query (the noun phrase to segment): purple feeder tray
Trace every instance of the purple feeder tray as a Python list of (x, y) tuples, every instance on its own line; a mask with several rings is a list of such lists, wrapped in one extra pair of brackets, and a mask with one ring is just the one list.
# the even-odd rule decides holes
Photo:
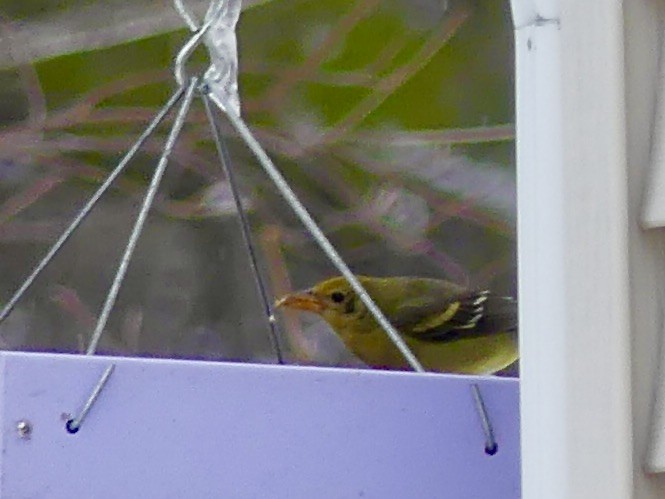
[[(308, 367), (5, 352), (0, 354), (2, 439), (0, 497), (15, 498), (210, 498), (450, 498), (454, 499), (519, 498), (520, 492), (518, 380), (510, 379)], [(485, 437), (471, 388), (473, 382), (479, 385), (499, 446), (495, 455), (485, 453)], [(77, 433), (68, 433), (65, 422), (79, 413), (104, 373), (112, 363), (116, 366)]]

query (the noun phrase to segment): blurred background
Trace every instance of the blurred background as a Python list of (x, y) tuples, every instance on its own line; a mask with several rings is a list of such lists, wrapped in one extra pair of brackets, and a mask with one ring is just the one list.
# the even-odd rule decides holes
[[(469, 286), (482, 286), (510, 296), (516, 294), (513, 45), (508, 1), (374, 0), (246, 0), (238, 27), (239, 81), (243, 115), (298, 195), (356, 273), (374, 275), (417, 275), (444, 278)], [(171, 60), (190, 35), (168, 0), (2, 0), (0, 8), (0, 304), (5, 302), (175, 89)], [(218, 162), (202, 106), (196, 101), (180, 138), (98, 351), (116, 354), (274, 362), (274, 355), (239, 229), (231, 193)], [(171, 122), (167, 120), (0, 328), (0, 349), (81, 352), (85, 349)], [(307, 286), (336, 273), (229, 126), (223, 126), (254, 232), (263, 272), (274, 296)], [(291, 364), (358, 365), (326, 325), (313, 316), (280, 314), (280, 341)], [(202, 17), (206, 2), (185, 0)], [(203, 70), (206, 60), (203, 50), (195, 55)]]

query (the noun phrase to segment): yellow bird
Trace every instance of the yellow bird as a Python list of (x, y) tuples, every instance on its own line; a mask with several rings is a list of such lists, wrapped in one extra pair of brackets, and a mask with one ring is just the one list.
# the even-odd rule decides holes
[[(487, 290), (469, 290), (444, 280), (415, 277), (377, 277), (359, 276), (358, 279), (425, 368), (432, 371), (471, 374), (491, 374), (508, 366), (517, 360), (517, 302), (511, 298), (495, 296)], [(324, 281), (307, 290), (289, 294), (277, 301), (275, 305), (317, 313), (325, 319), (351, 351), (369, 366), (386, 369), (409, 369), (408, 364), (344, 277), (335, 277)]]

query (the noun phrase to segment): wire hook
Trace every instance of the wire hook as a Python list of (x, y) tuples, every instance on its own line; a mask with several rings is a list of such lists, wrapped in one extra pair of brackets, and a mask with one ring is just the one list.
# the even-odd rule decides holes
[[(174, 5), (176, 9), (190, 29), (195, 33), (181, 49), (175, 58), (174, 75), (179, 86), (183, 87), (188, 80), (185, 69), (185, 65), (193, 53), (203, 41), (203, 38), (211, 26), (220, 16), (225, 5), (225, 0), (213, 0), (210, 5), (206, 14), (204, 24), (199, 28), (197, 23), (192, 14), (187, 8), (181, 0), (174, 0)], [(213, 7), (217, 1), (217, 8)]]

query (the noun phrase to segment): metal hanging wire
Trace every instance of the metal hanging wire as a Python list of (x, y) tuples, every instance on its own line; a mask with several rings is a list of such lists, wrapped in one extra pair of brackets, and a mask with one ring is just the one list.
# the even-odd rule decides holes
[(131, 233), (120, 263), (92, 335), (90, 343), (86, 351), (87, 356), (94, 354), (111, 312), (115, 304), (117, 296), (125, 276), (134, 251), (144, 227), (150, 209), (167, 166), (169, 157), (182, 128), (194, 97), (198, 79), (192, 78), (185, 92), (184, 98), (164, 147), (134, 226)]
[[(237, 95), (234, 91), (236, 87), (235, 61), (230, 60), (235, 54), (222, 53), (224, 50), (235, 51), (235, 37), (224, 31), (234, 30), (240, 8), (240, 0), (222, 0), (214, 10), (215, 15), (210, 15), (213, 9), (214, 0), (207, 12), (206, 21), (179, 54), (175, 70), (176, 78), (181, 85), (184, 80), (184, 67), (188, 57), (203, 40), (199, 33), (205, 29), (218, 29), (217, 35), (221, 43), (208, 39), (207, 44), (212, 63), (205, 75), (222, 75), (226, 80), (211, 82), (202, 88), (207, 91), (203, 95), (204, 101), (214, 103), (225, 115), (256, 158), (281, 195), (332, 263), (346, 279), (414, 371), (419, 372), (425, 371), (422, 365), (406, 344), (399, 334), (370, 296), (303, 205), (250, 130), (240, 115)], [(174, 0), (176, 8), (190, 28), (196, 25), (196, 22), (181, 0)], [(213, 71), (215, 64), (224, 66)]]
[[(257, 264), (252, 242), (251, 233), (237, 189), (232, 170), (223, 140), (213, 116), (210, 103), (214, 103), (224, 114), (256, 158), (281, 195), (301, 221), (325, 254), (346, 279), (414, 371), (419, 372), (425, 371), (422, 365), (349, 268), (343, 259), (313, 219), (252, 133), (240, 115), (237, 97), (233, 91), (225, 92), (226, 88), (218, 86), (208, 85), (204, 77), (204, 83), (201, 87), (202, 96), (221, 161), (231, 187), (238, 212), (244, 239), (249, 254), (257, 285), (264, 303), (264, 308), (271, 330), (275, 336), (275, 345), (278, 350), (278, 345), (271, 305), (267, 298)], [(477, 384), (473, 383), (470, 387), (474, 402), (475, 408), (478, 413), (485, 438), (485, 453), (492, 456), (499, 450), (487, 408)], [(206, 21), (179, 55), (188, 54), (177, 59), (175, 71), (176, 78), (181, 85), (185, 78), (184, 64), (204, 37), (196, 35), (214, 25), (213, 18), (223, 10), (219, 7), (213, 11), (213, 0), (206, 15)], [(197, 25), (194, 17), (180, 0), (174, 0), (174, 4), (188, 26), (194, 31)], [(207, 43), (213, 62), (233, 64), (224, 60), (231, 55), (221, 53), (219, 44)], [(227, 10), (231, 10), (229, 3), (236, 2), (238, 10), (234, 19), (225, 26), (233, 30), (239, 13), (239, 0), (226, 0)], [(228, 76), (233, 80), (236, 76), (232, 68)], [(235, 51), (234, 37), (233, 44), (225, 48)], [(220, 7), (225, 0), (219, 0)], [(235, 81), (225, 83), (235, 85)], [(210, 68), (206, 75), (211, 74)]]
[(70, 224), (42, 258), (5, 305), (0, 312), (0, 324), (6, 319), (19, 301), (32, 285), (37, 278), (57, 254), (89, 214), (103, 195), (124, 170), (128, 164), (184, 94), (185, 88), (180, 86), (174, 93), (164, 106), (156, 115), (137, 140), (102, 184), (75, 217)]
[(248, 218), (244, 208), (231, 163), (231, 159), (228, 150), (221, 134), (208, 97), (207, 96), (208, 90), (205, 86), (201, 88), (202, 98), (221, 164), (230, 186), (239, 221), (243, 239), (248, 255), (257, 290), (261, 300), (265, 317), (267, 321), (273, 349), (279, 363), (283, 365), (284, 361), (271, 300), (268, 293), (266, 285), (260, 270)]
[(216, 95), (209, 93), (208, 98), (222, 110), (248, 147), (255, 156), (266, 173), (271, 179), (281, 195), (287, 202), (320, 247), (333, 264), (347, 280), (362, 301), (415, 372), (426, 372), (417, 358), (411, 351), (399, 334), (370, 296), (317, 224), (295, 194), (251, 132), (243, 120), (228, 104), (224, 102)]
[[(166, 115), (185, 94), (185, 98), (172, 128), (111, 286), (93, 332), (86, 354), (91, 355), (95, 352), (115, 302), (160, 182), (168, 163), (168, 158), (183, 125), (189, 108), (197, 90), (200, 94), (211, 118), (210, 102), (223, 112), (257, 159), (277, 189), (331, 261), (344, 276), (412, 368), (418, 372), (424, 372), (424, 368), (352, 272), (292, 190), (237, 112), (238, 104), (218, 90), (221, 83), (204, 78), (203, 85), (199, 86), (196, 78), (187, 78), (186, 65), (190, 57), (211, 29), (224, 30), (233, 30), (233, 41), (235, 22), (231, 17), (239, 15), (239, 0), (213, 0), (207, 13), (205, 21), (179, 51), (175, 61), (174, 74), (180, 86), (174, 95), (159, 113), (112, 173), (92, 197), (15, 293), (0, 313), (0, 322), (7, 317), (16, 304), (73, 233)], [(282, 357), (270, 301), (259, 271), (247, 218), (232, 174), (221, 135), (213, 119), (211, 126), (223, 166), (229, 179), (238, 211), (244, 240), (250, 257), (250, 261), (271, 333), (271, 339), (277, 360), (281, 363)], [(229, 55), (224, 53), (225, 44), (207, 43), (213, 61), (236, 66), (227, 61)], [(194, 29), (197, 25), (193, 15), (187, 10), (181, 0), (175, 0), (176, 8), (190, 28)], [(231, 70), (222, 76), (233, 80), (236, 76)], [(214, 73), (211, 66), (206, 73), (206, 77)], [(231, 48), (235, 49), (235, 40)]]
[[(242, 203), (230, 158), (213, 110), (213, 105), (222, 112), (256, 158), (279, 192), (326, 255), (348, 282), (414, 371), (425, 372), (422, 365), (352, 272), (282, 176), (240, 115), (236, 81), (237, 71), (235, 40), (235, 25), (240, 9), (240, 0), (212, 0), (201, 27), (182, 0), (174, 0), (175, 7), (187, 25), (194, 33), (179, 52), (175, 60), (174, 75), (179, 87), (115, 168), (41, 260), (0, 312), (0, 323), (8, 316), (17, 303), (84, 220), (110, 186), (115, 181), (148, 138), (181, 99), (181, 104), (164, 147), (90, 340), (86, 353), (91, 356), (95, 353), (122, 284), (169, 160), (170, 155), (181, 131), (194, 98), (198, 95), (203, 102), (222, 167), (231, 188), (244, 242), (258, 293), (262, 303), (276, 360), (282, 364), (283, 358), (270, 298), (260, 271), (248, 219)], [(187, 77), (186, 66), (189, 58), (201, 43), (207, 43), (211, 64), (201, 81), (198, 77)], [(471, 387), (486, 438), (486, 449), (496, 449), (496, 442), (488, 414), (478, 387), (474, 383)]]
[[(250, 267), (261, 303), (269, 332), (269, 336), (276, 359), (279, 364), (284, 364), (284, 359), (271, 300), (265, 281), (261, 273), (248, 217), (245, 211), (227, 146), (221, 133), (214, 113), (207, 96), (210, 90), (209, 84), (203, 82), (198, 88), (205, 110), (222, 169), (228, 181), (237, 214), (244, 245), (248, 255)], [(176, 58), (174, 72), (176, 80), (181, 86), (185, 79), (185, 66), (188, 59), (202, 41), (203, 37), (222, 13), (225, 2), (218, 2), (217, 7), (212, 0), (205, 16), (206, 22), (200, 27), (192, 14), (181, 0), (174, 0), (175, 7), (187, 25), (194, 34), (181, 50)]]
[[(17, 303), (84, 220), (100, 199), (171, 110), (182, 100), (118, 267), (86, 350), (87, 355), (94, 355), (116, 300), (162, 178), (167, 168), (170, 155), (186, 120), (191, 104), (197, 95), (202, 100), (223, 171), (229, 183), (237, 211), (241, 232), (269, 331), (270, 340), (278, 363), (283, 363), (283, 357), (270, 296), (260, 270), (248, 218), (241, 199), (227, 147), (220, 132), (214, 106), (223, 113), (255, 157), (280, 194), (298, 217), (325, 254), (349, 283), (414, 371), (425, 372), (422, 365), (358, 280), (293, 191), (241, 117), (237, 89), (237, 68), (235, 40), (235, 27), (240, 11), (240, 0), (212, 0), (201, 26), (182, 0), (174, 0), (175, 7), (193, 34), (178, 53), (175, 62), (174, 73), (178, 88), (118, 164), (36, 266), (0, 312), (0, 323), (7, 318)], [(484, 401), (477, 385), (472, 383), (471, 388), (476, 408), (481, 420), (488, 454), (496, 452), (497, 445)], [(208, 46), (211, 63), (203, 78), (187, 76), (186, 66), (190, 57), (203, 42)], [(74, 421), (77, 431), (91, 405), (91, 401)], [(111, 372), (112, 367), (104, 376), (95, 393), (100, 391)]]

